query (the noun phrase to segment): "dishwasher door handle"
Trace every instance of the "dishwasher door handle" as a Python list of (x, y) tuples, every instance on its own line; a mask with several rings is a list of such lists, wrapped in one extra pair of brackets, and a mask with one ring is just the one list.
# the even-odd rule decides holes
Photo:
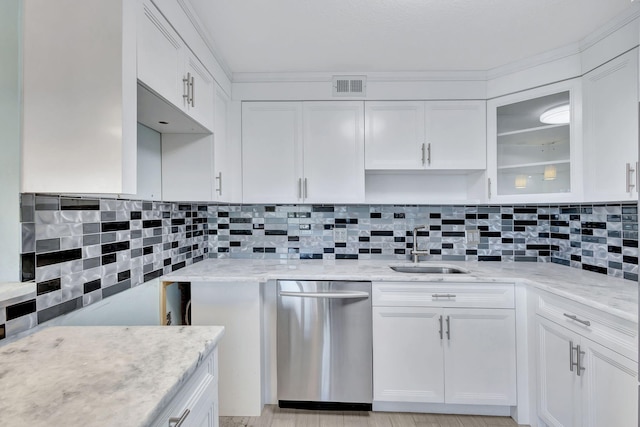
[(356, 299), (369, 298), (370, 294), (367, 292), (360, 292), (356, 291), (348, 292), (298, 292), (280, 291), (278, 295), (283, 296), (302, 297), (309, 298), (317, 298), (340, 299)]

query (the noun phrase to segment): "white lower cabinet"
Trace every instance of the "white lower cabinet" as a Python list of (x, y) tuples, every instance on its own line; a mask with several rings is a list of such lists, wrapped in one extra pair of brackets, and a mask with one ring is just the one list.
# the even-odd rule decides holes
[(179, 426), (184, 427), (218, 427), (219, 423), (218, 416), (218, 388), (217, 349), (214, 349), (212, 353), (205, 359), (174, 397), (166, 406), (162, 413), (150, 424), (155, 427)]
[[(443, 403), (447, 404), (513, 406), (517, 404), (516, 375), (515, 313), (513, 308), (485, 308), (459, 307), (474, 298), (464, 284), (459, 285), (463, 291), (457, 293), (455, 285), (443, 292), (443, 285), (399, 284), (397, 296), (394, 300), (392, 286), (381, 284), (377, 290), (374, 283), (373, 322), (374, 402)], [(486, 290), (483, 305), (491, 305), (491, 299), (495, 297), (495, 306), (504, 307), (505, 295), (494, 288)], [(507, 292), (513, 305), (513, 285), (505, 285)], [(482, 287), (477, 285), (473, 292), (479, 295), (484, 293)], [(410, 295), (434, 297), (430, 302), (428, 298), (417, 299)], [(412, 302), (402, 306), (402, 298), (410, 298)], [(420, 300), (423, 306), (411, 306)]]
[(606, 426), (627, 427), (638, 427), (637, 341), (638, 337), (637, 323), (586, 306), (573, 301), (543, 292), (532, 293), (536, 313), (533, 317), (536, 332), (537, 408), (539, 425), (558, 427), (602, 427)]
[(581, 426), (590, 427), (614, 426), (619, 427), (636, 427), (638, 414), (637, 363), (601, 345), (541, 316), (537, 316), (538, 342), (537, 366), (538, 376), (538, 416), (545, 425), (557, 427)]

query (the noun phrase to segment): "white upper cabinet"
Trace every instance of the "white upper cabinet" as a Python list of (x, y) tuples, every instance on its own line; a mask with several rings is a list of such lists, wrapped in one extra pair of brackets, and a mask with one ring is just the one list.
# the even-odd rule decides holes
[(310, 203), (351, 203), (364, 201), (364, 118), (363, 103), (359, 101), (327, 101), (323, 102), (303, 102), (304, 141), (303, 156), (303, 193), (304, 201)]
[[(488, 200), (496, 202), (540, 202), (577, 200), (581, 193), (581, 146), (581, 109), (579, 80), (573, 80), (491, 100), (488, 104)], [(556, 108), (564, 109), (564, 113), (559, 113), (550, 119), (545, 116), (554, 112)]]
[(228, 106), (229, 100), (226, 94), (220, 87), (216, 87), (215, 123), (214, 134), (176, 134), (166, 133), (162, 135), (162, 190), (163, 200), (174, 201), (200, 201), (204, 202), (213, 201), (218, 202), (231, 200), (231, 194), (227, 191), (228, 183), (225, 179), (232, 164), (227, 154)]
[(423, 145), (425, 141), (425, 109), (423, 101), (365, 101), (366, 128), (365, 135), (365, 169), (424, 169), (423, 152)]
[(242, 104), (242, 160), (243, 182), (243, 203), (293, 203), (302, 199), (302, 102), (248, 102)]
[(364, 111), (362, 101), (327, 101), (323, 102), (244, 102), (242, 108), (242, 131), (243, 203), (332, 203), (336, 202), (355, 203), (364, 201)]
[(43, 0), (23, 2), (23, 75), (22, 192), (136, 194), (136, 3), (125, 0), (99, 0), (88, 2), (81, 0), (66, 0), (62, 3)]
[(187, 113), (195, 120), (210, 130), (213, 130), (214, 126), (215, 82), (212, 76), (191, 51), (187, 50), (187, 56), (185, 62), (187, 97), (183, 97), (183, 107)]
[(426, 166), (430, 169), (486, 169), (486, 101), (427, 101), (425, 105), (426, 117), (426, 138), (427, 150)]
[(183, 70), (181, 66), (186, 48), (179, 36), (154, 5), (149, 1), (142, 1), (139, 7), (137, 42), (138, 80), (143, 83), (165, 99), (174, 105), (182, 105), (186, 86), (183, 80)]
[(584, 85), (585, 159), (585, 196), (588, 201), (610, 201), (638, 199), (638, 49), (636, 48), (586, 74), (583, 78)]
[(232, 195), (230, 189), (229, 180), (231, 177), (230, 169), (232, 162), (229, 147), (229, 107), (230, 100), (226, 93), (216, 84), (215, 95), (215, 113), (213, 173), (213, 179), (215, 183), (212, 200), (217, 201), (232, 201)]
[(188, 115), (209, 131), (213, 131), (214, 121), (214, 99), (215, 83), (213, 78), (206, 68), (197, 58), (155, 6), (148, 0), (140, 1), (138, 12), (138, 35), (137, 40), (138, 80), (148, 88), (180, 110)]
[(366, 151), (365, 165), (367, 170), (463, 170), (486, 169), (486, 101), (366, 101), (366, 135), (365, 139)]

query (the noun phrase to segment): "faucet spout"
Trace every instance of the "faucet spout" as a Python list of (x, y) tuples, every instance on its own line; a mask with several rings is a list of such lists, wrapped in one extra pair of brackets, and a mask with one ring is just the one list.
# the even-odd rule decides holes
[(413, 247), (410, 253), (411, 253), (414, 264), (419, 262), (419, 257), (424, 255), (424, 256), (428, 255), (428, 251), (426, 250), (419, 250), (417, 242), (418, 232), (419, 230), (428, 228), (425, 226), (427, 225), (422, 225), (414, 227), (413, 232)]

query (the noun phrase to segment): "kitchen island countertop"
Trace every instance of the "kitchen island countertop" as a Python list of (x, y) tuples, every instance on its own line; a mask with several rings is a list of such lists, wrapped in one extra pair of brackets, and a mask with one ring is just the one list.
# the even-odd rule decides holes
[(211, 353), (224, 333), (224, 327), (210, 326), (176, 327), (142, 326), (130, 327), (108, 326), (104, 327), (50, 327), (24, 338), (0, 347), (0, 415), (5, 425), (34, 427), (43, 426), (90, 427), (104, 425), (138, 427), (149, 426), (177, 393), (180, 388), (190, 377), (204, 358)]
[(422, 264), (441, 264), (454, 265), (469, 270), (469, 274), (429, 274), (399, 273), (391, 270), (388, 265), (411, 265), (411, 263), (393, 261), (345, 260), (252, 260), (230, 259), (209, 259), (181, 269), (161, 277), (161, 281), (200, 282), (212, 281), (229, 283), (251, 281), (265, 282), (269, 280), (285, 279), (300, 280), (355, 280), (388, 281), (491, 283), (515, 282), (550, 292), (573, 300), (634, 322), (638, 322), (638, 284), (633, 281), (551, 263), (497, 262), (475, 262), (423, 261)]

